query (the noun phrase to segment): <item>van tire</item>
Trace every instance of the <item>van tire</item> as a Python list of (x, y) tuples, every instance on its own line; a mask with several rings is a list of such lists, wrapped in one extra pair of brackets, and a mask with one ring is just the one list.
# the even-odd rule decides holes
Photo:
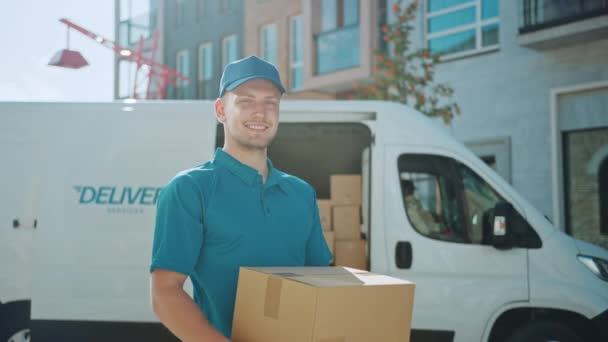
[(549, 321), (534, 321), (524, 325), (515, 331), (505, 342), (545, 342), (549, 341), (566, 342), (584, 342), (575, 332), (565, 325)]

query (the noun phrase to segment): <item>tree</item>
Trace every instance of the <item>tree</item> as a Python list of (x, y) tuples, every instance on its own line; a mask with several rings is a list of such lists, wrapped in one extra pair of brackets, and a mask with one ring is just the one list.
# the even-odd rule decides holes
[(415, 109), (431, 117), (441, 117), (446, 124), (450, 124), (455, 114), (461, 113), (459, 107), (453, 99), (454, 91), (449, 85), (434, 82), (434, 66), (439, 61), (440, 55), (431, 53), (426, 49), (410, 52), (411, 47), (410, 34), (414, 27), (410, 24), (415, 18), (419, 5), (417, 0), (404, 7), (401, 0), (390, 9), (398, 20), (382, 27), (383, 39), (394, 47), (391, 52), (380, 50), (375, 51), (376, 66), (374, 68), (374, 82), (366, 85), (354, 84), (356, 97), (363, 99), (372, 99), (396, 101), (407, 105), (412, 103)]

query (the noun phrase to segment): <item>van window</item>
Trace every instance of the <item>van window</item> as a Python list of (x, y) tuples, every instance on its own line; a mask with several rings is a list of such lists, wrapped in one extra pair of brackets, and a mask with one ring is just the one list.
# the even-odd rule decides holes
[(456, 174), (450, 171), (452, 164), (448, 158), (436, 156), (416, 155), (402, 155), (399, 159), (399, 167), (400, 181), (404, 206), (408, 219), (415, 230), (424, 235), (436, 239), (457, 242), (470, 242), (463, 216), (462, 202), (459, 197), (457, 189), (457, 183), (454, 179)]
[[(485, 244), (483, 233), (484, 229), (489, 232), (494, 208), (497, 203), (504, 200), (492, 187), (473, 171), (465, 165), (448, 157), (418, 154), (404, 154), (399, 157), (398, 164), (403, 203), (407, 217), (412, 227), (418, 232), (428, 237), (445, 241), (478, 244)], [(515, 237), (515, 243), (516, 247), (535, 248), (540, 248), (541, 242), (537, 234), (522, 216), (516, 212), (511, 226)]]
[(504, 201), (487, 183), (471, 170), (462, 164), (458, 165), (462, 179), (465, 216), (468, 223), (470, 238), (473, 243), (482, 243), (482, 230), (484, 217), (484, 213), (486, 221), (490, 218), (486, 217), (493, 210), (495, 205), (500, 201)]

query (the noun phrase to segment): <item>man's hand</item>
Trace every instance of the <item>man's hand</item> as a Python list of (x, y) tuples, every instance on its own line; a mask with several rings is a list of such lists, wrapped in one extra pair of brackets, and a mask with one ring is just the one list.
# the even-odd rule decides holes
[(160, 320), (172, 333), (185, 342), (193, 342), (197, 341), (212, 342), (228, 342), (230, 341), (214, 328), (208, 321), (204, 314), (183, 289), (183, 285), (188, 275), (168, 270), (157, 269), (152, 272), (151, 279), (151, 297), (153, 310)]

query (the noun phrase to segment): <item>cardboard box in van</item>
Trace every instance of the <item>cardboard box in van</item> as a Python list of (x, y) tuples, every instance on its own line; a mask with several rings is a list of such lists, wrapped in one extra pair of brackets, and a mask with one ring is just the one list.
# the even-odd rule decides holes
[(318, 199), (317, 202), (321, 224), (324, 231), (331, 231), (332, 229), (332, 222), (331, 213), (332, 215), (331, 209), (332, 205), (331, 200), (327, 199)]
[(272, 342), (347, 341), (351, 342), (390, 341), (398, 342), (409, 341), (415, 283), (391, 277), (348, 268), (336, 267), (297, 267), (245, 268), (240, 269), (233, 323), (232, 342)]
[(366, 240), (351, 240), (335, 241), (335, 249), (334, 260), (336, 266), (343, 266), (361, 269), (367, 269)]
[(361, 205), (362, 201), (362, 180), (361, 175), (330, 175), (330, 194), (331, 200), (334, 205), (345, 204), (350, 204)]
[(332, 224), (336, 240), (357, 240), (361, 238), (361, 226), (360, 205), (338, 205), (332, 207)]

